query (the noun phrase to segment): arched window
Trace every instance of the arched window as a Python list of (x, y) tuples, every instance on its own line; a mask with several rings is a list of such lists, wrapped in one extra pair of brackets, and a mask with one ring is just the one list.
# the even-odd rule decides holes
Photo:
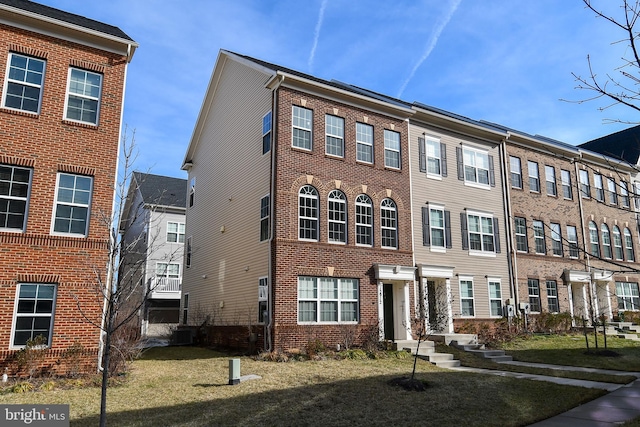
[(625, 228), (623, 232), (624, 234), (626, 258), (627, 261), (634, 261), (635, 259), (634, 255), (634, 251), (632, 235), (629, 229)]
[(318, 241), (318, 224), (319, 220), (318, 199), (318, 193), (316, 189), (310, 185), (306, 185), (301, 188), (299, 192), (299, 240), (309, 240)]
[(623, 248), (621, 235), (620, 230), (618, 226), (614, 226), (613, 229), (613, 237), (614, 255), (616, 260), (623, 260)]
[(383, 199), (381, 205), (381, 231), (382, 237), (381, 242), (381, 246), (385, 248), (398, 248), (397, 233), (397, 210), (395, 202), (390, 199)]
[(364, 194), (360, 194), (356, 199), (355, 204), (355, 215), (356, 237), (356, 245), (371, 246), (373, 245), (372, 230), (373, 224), (372, 201), (370, 197)]
[(346, 229), (347, 219), (346, 198), (343, 192), (339, 190), (334, 190), (329, 193), (328, 200), (328, 241), (331, 243), (346, 243)]
[(603, 251), (603, 257), (606, 258), (612, 258), (611, 240), (609, 228), (605, 223), (601, 224), (602, 243)]
[(599, 241), (598, 230), (595, 222), (591, 221), (589, 223), (590, 251), (590, 254), (599, 258), (600, 254)]

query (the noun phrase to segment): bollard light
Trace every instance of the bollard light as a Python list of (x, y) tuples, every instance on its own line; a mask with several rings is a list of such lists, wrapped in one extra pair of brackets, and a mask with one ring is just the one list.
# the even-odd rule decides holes
[(229, 362), (229, 385), (236, 385), (240, 383), (240, 359), (230, 359)]

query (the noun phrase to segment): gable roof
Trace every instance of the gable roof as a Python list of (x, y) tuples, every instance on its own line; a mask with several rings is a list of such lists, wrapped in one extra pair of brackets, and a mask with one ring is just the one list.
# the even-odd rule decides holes
[(183, 179), (144, 173), (134, 171), (133, 175), (138, 188), (145, 204), (160, 206), (167, 206), (181, 208), (186, 208), (187, 186), (187, 180)]
[(637, 165), (640, 157), (640, 125), (638, 125), (624, 130), (601, 137), (579, 145), (578, 147), (587, 149), (593, 151), (618, 159), (622, 159), (633, 165)]

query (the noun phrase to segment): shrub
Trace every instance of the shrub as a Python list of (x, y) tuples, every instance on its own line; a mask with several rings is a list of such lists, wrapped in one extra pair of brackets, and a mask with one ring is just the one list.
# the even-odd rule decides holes
[(27, 381), (26, 381), (15, 384), (11, 390), (15, 393), (24, 393), (32, 391), (34, 388), (33, 384)]
[(24, 371), (28, 374), (29, 378), (33, 377), (41, 366), (40, 366), (44, 360), (47, 349), (46, 344), (47, 340), (44, 336), (40, 335), (32, 339), (28, 340), (24, 348), (17, 352), (15, 356), (18, 367), (20, 371)]
[(305, 351), (309, 358), (313, 358), (319, 354), (325, 351), (326, 349), (325, 345), (318, 339), (316, 338), (317, 339), (310, 340), (305, 346)]
[(555, 333), (566, 333), (570, 330), (572, 322), (572, 318), (569, 312), (559, 313), (551, 313), (543, 311), (542, 313), (529, 315), (529, 329), (534, 332)]
[(68, 376), (73, 378), (78, 376), (82, 372), (81, 366), (82, 358), (84, 351), (84, 347), (76, 340), (73, 344), (68, 347), (63, 354), (62, 357), (65, 363), (67, 377)]

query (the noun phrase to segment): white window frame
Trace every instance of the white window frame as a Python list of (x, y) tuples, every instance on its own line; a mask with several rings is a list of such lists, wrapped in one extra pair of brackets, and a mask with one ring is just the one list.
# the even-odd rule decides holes
[(620, 229), (617, 225), (613, 225), (612, 232), (613, 254), (615, 260), (624, 260), (624, 250), (622, 240), (622, 235)]
[(572, 258), (577, 259), (579, 256), (577, 228), (577, 226), (568, 225), (566, 226), (567, 234), (567, 240), (569, 248), (569, 257)]
[(549, 165), (545, 165), (545, 177), (546, 189), (547, 195), (552, 196), (557, 196), (557, 186), (555, 172), (555, 168)]
[[(494, 216), (489, 214), (469, 210), (466, 214), (467, 218), (467, 229), (469, 249), (469, 253), (472, 255), (491, 256), (495, 256), (496, 252), (496, 246), (494, 224)], [(480, 236), (480, 249), (476, 249), (472, 248), (472, 234)], [(471, 217), (478, 217), (479, 230), (472, 230), (471, 223), (472, 225)], [(486, 232), (483, 228), (483, 219), (488, 220), (491, 230), (490, 232)], [(491, 236), (492, 247), (490, 251), (487, 247), (487, 243), (484, 238), (488, 236)]]
[[(530, 312), (537, 313), (541, 312), (541, 307), (540, 284), (540, 280), (533, 278), (527, 278), (528, 294), (528, 299), (530, 308)], [(532, 293), (532, 289), (538, 292), (536, 293)], [(535, 283), (535, 287), (532, 287), (532, 283), (536, 282)], [(537, 303), (535, 302), (537, 299)]]
[(592, 256), (600, 257), (600, 242), (599, 231), (597, 226), (595, 222), (590, 221), (588, 225), (589, 229), (589, 254)]
[(510, 156), (509, 163), (510, 161), (510, 167), (511, 187), (513, 188), (522, 189), (523, 187), (521, 161), (520, 157)]
[(607, 178), (607, 187), (609, 195), (609, 204), (613, 205), (617, 205), (618, 203), (618, 197), (617, 193), (615, 180), (612, 178)]
[(261, 198), (260, 205), (260, 241), (266, 241), (270, 239), (270, 193)]
[(563, 194), (564, 199), (571, 200), (572, 200), (572, 190), (571, 175), (570, 171), (561, 169), (561, 178)]
[(590, 187), (588, 171), (581, 169), (579, 171), (580, 193), (581, 197), (586, 198), (591, 198), (591, 187)]
[(534, 250), (535, 253), (541, 255), (546, 255), (546, 245), (544, 227), (544, 222), (541, 220), (533, 220), (532, 225), (534, 233), (534, 243), (535, 241)]
[(551, 222), (550, 225), (550, 234), (552, 242), (552, 255), (563, 257), (563, 248), (562, 239), (561, 226), (559, 223), (555, 223)]
[[(429, 227), (430, 249), (431, 251), (442, 252), (446, 251), (447, 243), (447, 233), (446, 229), (447, 227), (444, 206), (441, 206), (433, 204), (429, 204)], [(434, 232), (442, 232), (442, 245), (436, 245), (435, 243)], [(433, 214), (434, 212), (440, 214), (442, 226), (438, 226), (434, 225), (434, 219)]]
[(541, 192), (540, 184), (540, 180), (539, 167), (538, 163), (533, 161), (527, 161), (528, 168), (528, 172), (529, 184), (530, 192), (539, 193)]
[(184, 293), (182, 297), (181, 317), (181, 321), (183, 325), (188, 325), (189, 299), (189, 293)]
[(373, 126), (368, 124), (357, 122), (356, 125), (356, 145), (357, 161), (369, 164), (374, 164), (374, 152), (373, 139), (374, 131)]
[(635, 261), (635, 252), (633, 244), (633, 240), (631, 232), (626, 226), (623, 231), (625, 248), (625, 257), (626, 261)]
[(600, 227), (602, 238), (602, 257), (608, 259), (612, 259), (613, 255), (611, 241), (611, 233), (609, 228), (606, 223), (602, 223)]
[(325, 118), (325, 151), (326, 155), (340, 158), (344, 158), (345, 154), (344, 135), (344, 118), (326, 113)]
[[(10, 349), (21, 349), (25, 347), (25, 344), (15, 344), (16, 336), (16, 332), (19, 326), (19, 319), (26, 318), (32, 318), (31, 335), (29, 339), (36, 338), (33, 334), (35, 330), (39, 330), (43, 327), (36, 328), (35, 319), (49, 319), (48, 332), (47, 341), (44, 347), (51, 347), (54, 325), (57, 295), (57, 285), (49, 283), (18, 283), (15, 296), (14, 303), (13, 317), (11, 333)], [(33, 301), (33, 310), (29, 312), (19, 312), (21, 300), (26, 301)], [(34, 297), (24, 296), (20, 296), (24, 286), (36, 286)], [(38, 308), (38, 302), (51, 300), (51, 308), (50, 312), (41, 312)], [(41, 287), (53, 288), (52, 298), (39, 298)], [(27, 331), (27, 329), (21, 329), (19, 330)]]
[[(490, 317), (495, 318), (502, 317), (502, 303), (501, 280), (498, 278), (488, 278), (488, 287), (489, 307)], [(494, 306), (497, 301), (498, 303), (496, 307)], [(493, 310), (497, 308), (497, 311)], [(492, 284), (493, 286), (494, 289), (492, 289)], [(491, 292), (496, 291), (498, 292)]]
[[(527, 231), (526, 218), (522, 217), (514, 217), (514, 232), (516, 239), (516, 249), (518, 252), (527, 253), (528, 251), (528, 235)], [(518, 224), (518, 220), (522, 220), (522, 224)], [(524, 249), (520, 249), (522, 245), (524, 245)]]
[(156, 262), (156, 268), (155, 273), (157, 279), (178, 279), (181, 277), (180, 270), (180, 263), (160, 262)]
[(622, 282), (616, 281), (616, 294), (618, 302), (618, 309), (622, 311), (640, 311), (640, 298), (639, 293), (640, 291), (638, 283), (634, 282)]
[[(268, 276), (259, 277), (258, 292), (258, 324), (264, 324), (267, 319), (269, 315), (268, 296)], [(266, 317), (264, 312), (267, 312)]]
[[(313, 147), (313, 111), (304, 107), (293, 105), (292, 108), (292, 146), (303, 150), (312, 151)], [(297, 133), (308, 137), (308, 147), (306, 143), (307, 138), (300, 138)], [(303, 139), (305, 143), (304, 145), (296, 143), (296, 141), (302, 141)]]
[[(462, 149), (464, 180), (466, 185), (474, 186), (482, 188), (489, 189), (491, 182), (491, 173), (489, 159), (489, 155), (487, 151), (474, 148), (467, 146), (463, 146)], [(486, 176), (486, 183), (482, 178)]]
[(333, 190), (328, 194), (327, 209), (327, 218), (328, 224), (327, 235), (329, 243), (338, 244), (346, 244), (347, 238), (347, 209), (346, 196), (341, 190)]
[[(459, 276), (460, 303), (460, 316), (464, 318), (475, 318), (475, 299), (474, 284), (473, 277), (469, 276)], [(464, 312), (463, 303), (465, 301), (470, 302), (470, 312)], [(466, 287), (470, 286), (467, 290), (467, 292), (463, 292), (463, 285)], [(470, 291), (470, 296), (469, 293), (469, 289)]]
[(622, 207), (629, 208), (630, 206), (629, 194), (628, 187), (628, 183), (625, 181), (621, 180), (619, 183), (620, 187), (620, 203)]
[(186, 238), (185, 257), (185, 266), (186, 268), (190, 268), (192, 264), (192, 236), (190, 236)]
[(427, 136), (425, 139), (425, 150), (426, 164), (427, 176), (437, 178), (442, 178), (442, 154), (441, 149), (443, 148), (441, 143), (439, 139)]
[(604, 202), (605, 199), (603, 183), (603, 179), (602, 175), (598, 173), (594, 173), (594, 179), (595, 199), (600, 202)]
[[(5, 200), (7, 204), (7, 210), (4, 212), (0, 212), (0, 231), (17, 232), (24, 232), (27, 223), (30, 197), (30, 192), (32, 183), (33, 169), (5, 164), (0, 164), (0, 169), (7, 169), (3, 172), (9, 175), (6, 179), (2, 177), (4, 173), (0, 173), (0, 183), (4, 183), (7, 188), (7, 194), (0, 194), (0, 200)], [(9, 227), (9, 217), (17, 215), (16, 207), (21, 205), (24, 202), (24, 208), (22, 209), (22, 223), (20, 227)], [(16, 171), (22, 171), (17, 175), (23, 175), (16, 180)], [(28, 173), (28, 177), (24, 181), (24, 172)], [(26, 193), (23, 197), (24, 189), (26, 185)]]
[[(381, 201), (380, 208), (381, 243), (381, 248), (392, 249), (398, 249), (398, 212), (396, 203), (392, 199), (386, 198)], [(393, 245), (387, 244), (391, 242), (395, 243)]]
[[(13, 52), (9, 52), (2, 98), (2, 107), (11, 110), (24, 112), (30, 114), (40, 114), (44, 81), (46, 70), (46, 60)], [(35, 110), (24, 107), (25, 91), (34, 88), (38, 90), (37, 106)], [(24, 69), (11, 64), (14, 57), (20, 57), (26, 59), (26, 64)], [(19, 86), (22, 90), (21, 96), (9, 95), (9, 84)], [(7, 106), (7, 98), (18, 98), (21, 100), (19, 108)], [(42, 71), (29, 69), (32, 62), (42, 63)], [(17, 70), (19, 74), (25, 73), (22, 79), (18, 79), (16, 75), (11, 71)], [(33, 81), (33, 77), (40, 75), (39, 83)], [(29, 98), (32, 102), (35, 98)]]
[(355, 205), (355, 220), (356, 242), (356, 246), (360, 246), (373, 247), (373, 203), (371, 198), (365, 194), (361, 194), (356, 198)]
[[(51, 235), (61, 235), (77, 237), (86, 237), (88, 233), (91, 215), (91, 204), (93, 192), (93, 177), (82, 175), (60, 172), (58, 172), (57, 176), (54, 200), (54, 206), (51, 224)], [(59, 218), (64, 221), (74, 219), (74, 210), (79, 209), (86, 209), (85, 223), (85, 227), (82, 233), (69, 231), (56, 231), (56, 220), (58, 217), (58, 209), (62, 209), (66, 207), (71, 208), (71, 215)], [(72, 191), (72, 201), (62, 200), (58, 199), (64, 195), (61, 192), (60, 181), (63, 176), (74, 177), (74, 187), (64, 187), (65, 195), (69, 189)], [(82, 188), (78, 189), (76, 186), (80, 178), (82, 180), (89, 179), (89, 190)], [(88, 192), (87, 204), (76, 200), (76, 196)]]
[[(297, 282), (297, 324), (358, 324), (360, 316), (360, 292), (358, 279), (345, 278), (323, 277), (299, 276)], [(323, 302), (328, 307), (334, 306), (336, 315), (334, 320), (329, 320), (323, 319), (323, 315), (328, 312), (323, 309)], [(307, 317), (303, 318), (301, 309), (303, 304), (310, 308), (314, 307), (312, 311), (306, 310), (305, 313), (315, 313), (314, 318)], [(344, 320), (345, 314), (353, 311), (355, 318)], [(312, 289), (301, 287), (304, 280), (306, 285), (311, 285)], [(355, 310), (344, 310), (347, 306), (351, 307), (355, 306)], [(336, 286), (328, 287), (330, 283)], [(355, 285), (355, 289), (351, 286)]]
[[(305, 241), (312, 241), (317, 242), (319, 239), (320, 230), (319, 229), (319, 195), (317, 189), (310, 185), (306, 185), (301, 187), (298, 193), (298, 240)], [(315, 215), (301, 215), (300, 211), (303, 206), (305, 213), (308, 212)], [(304, 237), (300, 235), (304, 231)], [(315, 231), (313, 228), (313, 224), (315, 224)], [(304, 205), (300, 204), (304, 200)], [(312, 237), (307, 237), (307, 235), (311, 235)]]
[(262, 122), (262, 153), (264, 154), (268, 153), (271, 149), (272, 137), (271, 139), (272, 131), (272, 111), (268, 111), (263, 117)]
[[(547, 305), (549, 313), (559, 313), (559, 305), (557, 280), (546, 280), (547, 300)], [(552, 300), (555, 301), (554, 303), (556, 310), (552, 310)], [(549, 285), (553, 284), (553, 286)]]
[[(185, 236), (185, 223), (176, 221), (167, 221), (166, 238), (166, 242), (171, 243), (179, 243), (184, 244)], [(175, 240), (171, 240), (170, 236), (175, 236)], [(175, 231), (171, 229), (175, 226)]]
[[(70, 67), (68, 72), (66, 93), (65, 97), (64, 114), (64, 119), (67, 121), (92, 125), (97, 126), (99, 122), (100, 114), (102, 89), (103, 85), (103, 76), (102, 74), (74, 67)], [(71, 97), (79, 99), (82, 103), (80, 118), (73, 118), (69, 117), (70, 113), (70, 102)], [(96, 76), (99, 78), (98, 91), (97, 95), (89, 93), (85, 93), (87, 86), (91, 87), (91, 84), (87, 81), (89, 76)], [(74, 88), (75, 84), (72, 84), (72, 74), (84, 73), (84, 78), (82, 92), (79, 92)], [(95, 120), (84, 119), (84, 111), (92, 111), (85, 108), (85, 102), (91, 103), (95, 102)], [(78, 80), (73, 82), (77, 84)]]
[(401, 134), (398, 132), (386, 129), (384, 129), (384, 166), (393, 169), (401, 169)]

